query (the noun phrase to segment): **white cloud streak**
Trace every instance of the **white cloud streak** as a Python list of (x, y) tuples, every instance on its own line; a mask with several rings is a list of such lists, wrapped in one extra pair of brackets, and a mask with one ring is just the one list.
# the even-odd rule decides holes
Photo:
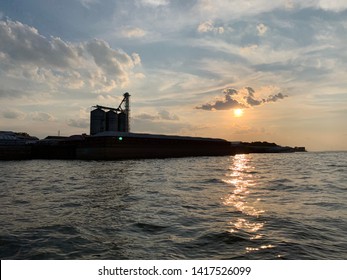
[(221, 26), (217, 27), (214, 25), (213, 21), (209, 20), (201, 23), (200, 23), (197, 29), (198, 32), (201, 33), (205, 33), (212, 32), (216, 34), (223, 34), (224, 32), (224, 27)]
[(347, 9), (347, 2), (343, 0), (312, 0), (308, 1), (294, 0), (281, 0), (277, 1), (259, 0), (251, 0), (247, 1), (239, 0), (234, 1), (224, 0), (198, 0), (196, 4), (195, 9), (203, 16), (207, 18), (213, 19), (217, 18), (226, 20), (234, 18), (240, 18), (244, 16), (250, 16), (273, 11), (279, 9), (287, 10), (308, 8), (321, 9), (327, 11), (340, 12)]
[(144, 29), (137, 27), (126, 27), (121, 30), (121, 35), (122, 33), (123, 37), (130, 38), (139, 38), (144, 37), (147, 33)]
[(141, 0), (142, 5), (149, 6), (157, 7), (160, 6), (165, 6), (169, 4), (169, 0)]

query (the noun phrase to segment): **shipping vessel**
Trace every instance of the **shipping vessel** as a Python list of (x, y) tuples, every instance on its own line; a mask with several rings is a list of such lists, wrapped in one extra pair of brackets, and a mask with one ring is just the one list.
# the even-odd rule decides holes
[(128, 159), (180, 157), (197, 156), (214, 156), (231, 155), (233, 150), (229, 142), (222, 139), (193, 137), (161, 135), (124, 132), (105, 132), (94, 135), (78, 135), (65, 138), (56, 138), (52, 137), (38, 142), (32, 146), (32, 157), (38, 159), (71, 159), (94, 160), (105, 160)]

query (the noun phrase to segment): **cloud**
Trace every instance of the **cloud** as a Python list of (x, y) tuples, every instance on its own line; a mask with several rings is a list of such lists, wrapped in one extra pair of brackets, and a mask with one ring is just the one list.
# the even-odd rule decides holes
[(258, 35), (260, 36), (264, 36), (268, 29), (268, 28), (265, 24), (261, 23), (257, 25)]
[(171, 113), (166, 110), (161, 110), (156, 114), (158, 115), (153, 115), (145, 113), (138, 115), (134, 117), (135, 119), (144, 120), (154, 121), (159, 120), (171, 121), (175, 121), (179, 120), (179, 117), (176, 115)]
[(318, 2), (318, 7), (324, 10), (330, 10), (336, 12), (338, 12), (343, 11), (347, 9), (347, 2), (343, 0), (319, 0), (314, 2)]
[(248, 108), (261, 105), (270, 102), (275, 102), (289, 96), (280, 93), (273, 95), (271, 94), (266, 97), (262, 99), (256, 98), (254, 89), (250, 87), (245, 87), (244, 89), (238, 90), (231, 88), (227, 88), (222, 91), (224, 94), (224, 98), (220, 100), (213, 102), (204, 104), (200, 106), (195, 107), (195, 109), (209, 110), (225, 110), (241, 108)]
[(284, 98), (289, 96), (285, 95), (281, 94), (283, 93), (279, 93), (275, 95), (270, 95), (266, 100), (266, 102), (275, 102), (281, 99), (285, 99)]
[(46, 122), (49, 121), (54, 121), (55, 119), (51, 114), (43, 112), (33, 112), (32, 114), (31, 112), (31, 116), (33, 120), (38, 121)]
[(248, 94), (249, 95), (244, 96), (244, 98), (249, 106), (253, 107), (256, 106), (266, 103), (271, 102), (275, 102), (286, 97), (288, 97), (288, 95), (283, 95), (282, 93), (278, 93), (274, 95), (270, 94), (267, 98), (259, 99), (258, 100), (255, 96), (255, 91), (254, 89), (250, 87), (246, 87), (245, 89), (247, 90)]
[(9, 109), (10, 110), (3, 111), (2, 114), (3, 117), (8, 119), (12, 119), (23, 120), (25, 118), (26, 114), (23, 112), (17, 110)]
[(165, 6), (169, 4), (169, 0), (141, 0), (141, 3), (146, 6), (151, 6), (156, 7), (161, 6)]
[(254, 95), (255, 91), (250, 87), (246, 87), (247, 92), (248, 90), (248, 95), (243, 98), (246, 99), (248, 105), (253, 106), (257, 106), (263, 103), (263, 100), (259, 100), (255, 99)]
[(0, 41), (1, 39), (0, 51), (13, 62), (17, 64), (28, 64), (32, 63), (38, 66), (45, 66), (49, 65), (58, 68), (62, 68), (71, 67), (77, 60), (79, 56), (79, 48), (76, 46), (70, 45), (59, 38), (52, 38), (49, 40), (39, 34), (37, 29), (21, 23), (12, 21), (0, 21)]
[(8, 21), (0, 21), (0, 69), (7, 69), (2, 72), (2, 76), (38, 84), (44, 85), (50, 88), (85, 89), (89, 91), (100, 92), (108, 92), (116, 88), (121, 88), (128, 85), (133, 68), (140, 63), (141, 60), (139, 55), (135, 53), (130, 56), (122, 50), (112, 48), (109, 44), (102, 40), (96, 39), (85, 42), (77, 43), (68, 42), (56, 37), (47, 38), (40, 34), (38, 30), (34, 28), (16, 21), (6, 20)]
[(25, 93), (24, 91), (14, 89), (0, 88), (0, 98), (8, 97), (13, 98), (17, 98), (22, 96), (26, 94)]
[(90, 124), (90, 123), (89, 119), (69, 119), (67, 122), (70, 127), (84, 128), (88, 128)]
[(158, 120), (159, 118), (160, 117), (156, 115), (152, 115), (144, 113), (139, 115), (138, 115), (134, 117), (135, 119), (148, 120)]
[(124, 37), (131, 38), (138, 38), (143, 37), (145, 36), (147, 32), (143, 29), (136, 27), (127, 27), (123, 29), (122, 30), (121, 32)]
[(199, 33), (203, 33), (212, 32), (216, 34), (223, 34), (225, 30), (224, 31), (224, 27), (220, 26), (221, 27), (215, 27), (213, 21), (209, 20), (199, 24), (197, 30)]
[(141, 60), (140, 55), (136, 53), (132, 53), (132, 58), (135, 66), (136, 65), (141, 65)]
[(233, 5), (230, 5), (230, 0), (197, 0), (195, 6), (195, 12), (201, 14), (199, 15), (214, 19), (216, 18), (228, 20), (248, 16), (263, 14), (277, 10), (282, 10), (305, 9), (309, 8), (314, 9), (320, 9), (326, 11), (341, 12), (347, 9), (347, 2), (343, 0), (312, 0), (308, 1), (296, 0), (272, 1), (264, 0), (251, 0), (247, 1), (239, 0), (233, 1)]
[(159, 117), (164, 120), (179, 120), (179, 117), (177, 115), (169, 113), (169, 112), (165, 110), (162, 110), (158, 112)]
[(232, 98), (232, 96), (237, 94), (237, 91), (233, 89), (228, 89), (223, 91), (224, 95), (224, 99), (215, 101), (216, 102), (211, 103), (207, 103), (200, 106), (195, 107), (196, 109), (209, 110), (226, 110), (238, 108), (245, 108), (245, 105), (241, 104), (237, 100)]
[(79, 0), (80, 2), (85, 8), (90, 9), (93, 4), (95, 4), (99, 3), (99, 0)]

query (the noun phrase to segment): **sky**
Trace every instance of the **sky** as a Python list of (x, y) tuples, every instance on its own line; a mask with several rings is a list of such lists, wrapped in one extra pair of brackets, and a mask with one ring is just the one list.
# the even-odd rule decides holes
[(266, 141), (285, 146), (305, 146), (309, 151), (332, 150), (347, 150), (347, 1), (343, 0), (239, 0), (2, 0), (0, 6), (0, 130), (23, 131), (40, 138), (50, 135), (68, 135), (89, 133), (89, 116), (93, 105), (118, 107), (124, 93), (129, 92), (131, 96), (131, 131), (139, 132), (223, 138), (232, 141)]

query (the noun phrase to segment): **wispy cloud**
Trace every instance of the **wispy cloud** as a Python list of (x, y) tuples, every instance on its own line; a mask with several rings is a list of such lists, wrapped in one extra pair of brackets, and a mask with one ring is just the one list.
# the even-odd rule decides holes
[(159, 117), (164, 120), (175, 121), (179, 120), (179, 117), (177, 115), (173, 114), (172, 114), (169, 112), (165, 110), (162, 110), (158, 112)]
[(219, 27), (214, 25), (213, 21), (210, 20), (200, 23), (197, 29), (198, 32), (201, 33), (205, 33), (212, 32), (216, 34), (223, 34), (224, 32), (225, 31), (223, 26), (219, 26)]
[(90, 123), (89, 119), (69, 119), (67, 122), (70, 127), (83, 128), (88, 128), (90, 124)]
[(56, 118), (50, 114), (45, 112), (35, 112), (31, 113), (31, 116), (33, 120), (38, 121), (46, 122), (48, 121), (52, 121), (56, 120)]
[(159, 121), (157, 120), (166, 121), (178, 121), (179, 119), (179, 117), (175, 114), (168, 112), (170, 111), (165, 110), (161, 110), (155, 115), (145, 113), (137, 115), (133, 118), (142, 120)]
[(156, 7), (161, 6), (165, 6), (169, 4), (169, 0), (140, 0), (143, 5)]
[(145, 36), (147, 32), (143, 29), (138, 27), (124, 27), (121, 32), (124, 37), (131, 38), (140, 38)]
[(90, 9), (93, 4), (99, 3), (100, 0), (79, 0), (82, 5), (86, 8)]

